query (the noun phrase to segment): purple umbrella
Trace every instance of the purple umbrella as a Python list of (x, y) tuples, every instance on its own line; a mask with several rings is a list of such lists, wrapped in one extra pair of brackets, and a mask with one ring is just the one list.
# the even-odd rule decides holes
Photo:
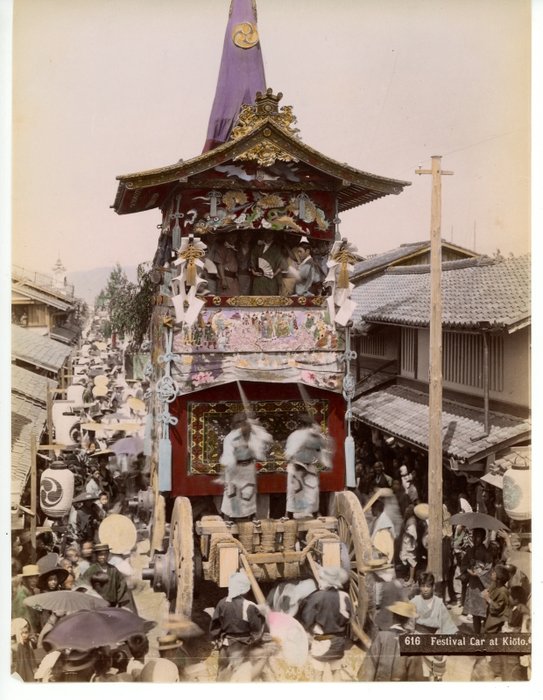
[(60, 620), (51, 631), (46, 634), (43, 640), (43, 645), (46, 650), (71, 649), (85, 651), (102, 646), (114, 645), (123, 641), (135, 634), (145, 634), (155, 623), (145, 620), (127, 609), (109, 607), (96, 610), (86, 610), (74, 613)]
[(138, 436), (135, 435), (122, 438), (110, 446), (110, 450), (117, 455), (123, 454), (136, 456), (142, 453), (144, 448), (144, 441)]
[(84, 610), (94, 610), (109, 607), (108, 602), (101, 598), (77, 591), (61, 590), (56, 591), (49, 591), (27, 597), (23, 602), (29, 607), (52, 611), (57, 613), (70, 614)]

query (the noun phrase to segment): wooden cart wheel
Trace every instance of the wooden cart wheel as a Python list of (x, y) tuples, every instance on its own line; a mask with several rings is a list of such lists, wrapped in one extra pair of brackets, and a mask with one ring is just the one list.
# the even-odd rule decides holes
[(159, 494), (155, 499), (155, 505), (154, 505), (150, 531), (150, 555), (152, 558), (155, 552), (164, 552), (164, 542), (166, 530), (166, 504), (164, 496)]
[(173, 548), (175, 557), (175, 565), (177, 580), (177, 590), (175, 602), (175, 612), (190, 618), (192, 611), (194, 576), (193, 562), (194, 548), (192, 511), (190, 500), (185, 497), (177, 497), (174, 503), (171, 520), (170, 539), (170, 544)]
[(336, 515), (338, 523), (338, 535), (341, 541), (346, 547), (347, 554), (350, 561), (350, 572), (349, 593), (354, 613), (351, 627), (355, 637), (365, 644), (368, 636), (363, 632), (370, 603), (370, 599), (364, 568), (371, 557), (371, 542), (368, 526), (359, 500), (352, 492), (344, 491), (336, 494)]

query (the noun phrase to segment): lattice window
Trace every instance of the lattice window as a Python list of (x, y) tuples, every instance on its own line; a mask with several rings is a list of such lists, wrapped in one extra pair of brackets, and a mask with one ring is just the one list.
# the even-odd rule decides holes
[[(443, 337), (443, 380), (453, 383), (479, 388), (483, 388), (484, 376), (484, 352), (483, 339), (481, 335), (444, 332)], [(504, 380), (504, 346), (503, 337), (497, 336), (488, 336), (489, 388), (493, 391), (502, 391)]]
[(410, 376), (414, 378), (416, 374), (416, 350), (417, 330), (413, 328), (401, 328), (401, 368), (402, 374)]
[(381, 357), (386, 357), (386, 348), (385, 337), (381, 335), (371, 335), (369, 336), (359, 336), (359, 344), (358, 351), (360, 355), (365, 355)]

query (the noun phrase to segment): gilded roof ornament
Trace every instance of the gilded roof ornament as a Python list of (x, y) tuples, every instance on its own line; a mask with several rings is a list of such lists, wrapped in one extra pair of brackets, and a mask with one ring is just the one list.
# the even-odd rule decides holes
[[(283, 96), (280, 92), (275, 95), (270, 87), (265, 93), (256, 92), (255, 105), (243, 105), (235, 126), (231, 133), (230, 140), (236, 140), (242, 138), (268, 119), (276, 123), (279, 127), (293, 135), (297, 134), (299, 130), (293, 127), (297, 120), (290, 106), (283, 106), (279, 111), (278, 104)], [(256, 160), (260, 165), (270, 166), (277, 160), (288, 162), (297, 162), (296, 158), (279, 147), (271, 140), (265, 139), (238, 156), (233, 160)], [(264, 130), (264, 135), (269, 136), (272, 132)]]

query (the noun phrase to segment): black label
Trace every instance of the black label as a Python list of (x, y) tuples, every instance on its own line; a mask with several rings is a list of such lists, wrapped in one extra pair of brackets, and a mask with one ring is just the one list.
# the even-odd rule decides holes
[(467, 634), (462, 633), (453, 635), (425, 634), (414, 633), (399, 636), (401, 655), (431, 654), (442, 655), (449, 655), (453, 654), (464, 655), (483, 654), (487, 655), (496, 654), (531, 654), (531, 634), (527, 633)]

